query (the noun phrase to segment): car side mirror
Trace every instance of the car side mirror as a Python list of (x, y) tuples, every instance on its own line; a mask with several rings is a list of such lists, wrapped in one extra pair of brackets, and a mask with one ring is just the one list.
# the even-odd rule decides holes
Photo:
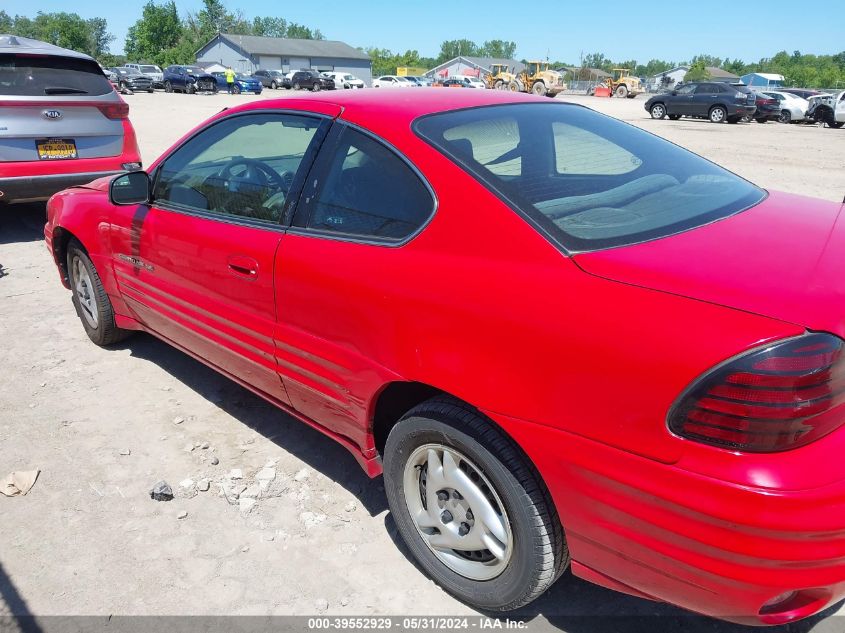
[(117, 176), (112, 179), (109, 186), (109, 199), (112, 204), (120, 206), (146, 204), (151, 201), (151, 181), (149, 175), (143, 171), (135, 171), (122, 174)]

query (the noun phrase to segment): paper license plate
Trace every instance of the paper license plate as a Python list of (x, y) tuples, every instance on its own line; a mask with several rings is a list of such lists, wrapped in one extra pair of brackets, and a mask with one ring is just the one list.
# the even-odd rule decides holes
[(79, 158), (74, 139), (47, 139), (45, 140), (37, 140), (36, 144), (39, 160), (51, 160), (72, 159)]

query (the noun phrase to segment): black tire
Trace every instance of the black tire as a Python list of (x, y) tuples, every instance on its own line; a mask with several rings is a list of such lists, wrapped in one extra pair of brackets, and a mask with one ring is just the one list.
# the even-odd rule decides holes
[(717, 105), (710, 109), (708, 116), (709, 120), (714, 123), (723, 123), (727, 118), (727, 111), (722, 105)]
[(532, 86), (531, 91), (534, 95), (539, 96), (545, 96), (547, 93), (547, 89), (543, 81), (536, 81)]
[(232, 90), (233, 94), (239, 94), (241, 93), (241, 89), (239, 85), (238, 84), (234, 84), (232, 87)]
[(170, 81), (166, 81), (164, 84), (164, 89), (166, 93), (172, 93), (173, 89), (172, 85)]
[(185, 87), (185, 93), (191, 95), (189, 94), (194, 94), (198, 91), (197, 90), (196, 84), (188, 82)]
[(322, 86), (320, 82), (315, 81), (312, 86), (312, 90), (313, 92), (317, 92), (321, 90)]
[(765, 124), (768, 123), (768, 119), (766, 118), (759, 118), (755, 119), (757, 123), (761, 124)]
[(680, 119), (681, 117), (681, 115), (675, 114), (671, 114), (667, 117), (671, 120), (675, 121)]
[(782, 110), (782, 111), (778, 119), (779, 123), (787, 124), (791, 123), (791, 113), (787, 110)]
[(628, 98), (629, 90), (626, 84), (621, 84), (616, 87), (615, 93), (616, 98)]
[(503, 90), (504, 83), (502, 79), (499, 79), (495, 81), (494, 85), (494, 89), (499, 90)]
[(730, 124), (736, 124), (740, 121), (742, 117), (731, 117), (727, 119), (727, 122)]
[(274, 90), (278, 89), (279, 86), (278, 85), (276, 81), (272, 81), (270, 85), (270, 88)]
[[(410, 410), (391, 431), (385, 447), (384, 480), (389, 505), (400, 534), (416, 560), (435, 582), (457, 598), (478, 609), (490, 611), (512, 611), (534, 600), (552, 585), (569, 564), (569, 553), (555, 508), (539, 477), (513, 441), (470, 406), (448, 397), (436, 397)], [(484, 580), (474, 580), (453, 570), (437, 557), (425, 541), (410, 514), (405, 496), (404, 475), (406, 466), (416, 450), (427, 444), (437, 444), (458, 452), (474, 463), (490, 483), (508, 519), (512, 537), (510, 558), (498, 576)]]
[(652, 105), (649, 111), (651, 118), (659, 120), (664, 118), (666, 115), (666, 109), (664, 104), (659, 102)]
[(154, 93), (154, 89), (153, 88), (149, 88), (151, 89), (148, 89), (148, 93)]
[[(68, 245), (66, 262), (69, 282), (71, 286), (73, 305), (89, 338), (98, 346), (107, 346), (120, 341), (131, 335), (131, 331), (120, 329), (115, 324), (113, 307), (96, 270), (91, 260), (82, 245), (73, 238)], [(90, 323), (83, 307), (83, 301), (80, 296), (75, 270), (78, 263), (85, 267), (90, 283), (90, 287), (85, 283), (84, 287), (88, 294), (88, 302), (96, 306), (97, 314), (97, 320), (96, 325)]]

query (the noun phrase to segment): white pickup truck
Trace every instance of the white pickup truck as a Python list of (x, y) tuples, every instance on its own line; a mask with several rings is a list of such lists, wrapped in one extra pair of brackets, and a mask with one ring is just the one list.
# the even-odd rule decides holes
[(825, 123), (832, 128), (842, 128), (845, 123), (845, 91), (838, 92), (840, 93), (817, 95), (809, 97), (809, 107), (807, 111), (807, 118), (819, 123)]

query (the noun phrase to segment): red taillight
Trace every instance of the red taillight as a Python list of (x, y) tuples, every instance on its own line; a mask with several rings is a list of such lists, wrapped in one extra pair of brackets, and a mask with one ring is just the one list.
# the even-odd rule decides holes
[(107, 118), (115, 120), (124, 119), (128, 119), (129, 109), (129, 105), (122, 101), (114, 103), (109, 103), (97, 104), (97, 106), (100, 110)]
[(771, 452), (792, 449), (818, 439), (842, 425), (845, 418), (845, 343), (834, 335), (813, 333), (790, 339), (755, 350), (716, 368), (696, 381), (672, 408), (668, 420), (670, 430), (679, 436), (717, 446), (752, 452)]

